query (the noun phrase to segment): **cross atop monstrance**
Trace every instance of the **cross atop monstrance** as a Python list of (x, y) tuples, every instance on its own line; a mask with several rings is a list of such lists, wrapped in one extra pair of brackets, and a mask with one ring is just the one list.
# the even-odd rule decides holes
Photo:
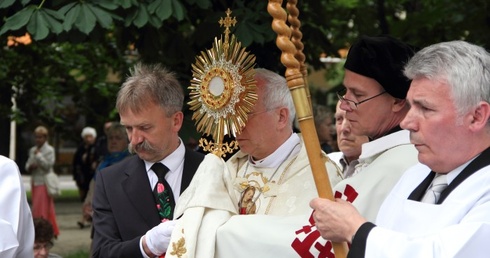
[(219, 23), (221, 28), (223, 25), (225, 28), (224, 35), (225, 33), (225, 40), (224, 42), (227, 46), (229, 39), (230, 29), (228, 29), (232, 26), (235, 26), (237, 22), (236, 17), (231, 18), (230, 16), (232, 12), (229, 8), (228, 8), (226, 12), (225, 12), (227, 16), (223, 19), (224, 18), (220, 18)]

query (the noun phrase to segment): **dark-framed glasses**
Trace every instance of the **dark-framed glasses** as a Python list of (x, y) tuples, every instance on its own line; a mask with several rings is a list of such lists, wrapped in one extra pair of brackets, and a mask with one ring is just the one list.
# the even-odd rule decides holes
[(376, 95), (360, 101), (358, 102), (348, 99), (344, 98), (345, 94), (346, 94), (347, 90), (345, 87), (337, 92), (337, 95), (340, 101), (342, 102), (346, 102), (352, 110), (357, 110), (359, 105), (372, 99), (382, 95), (383, 94), (387, 92), (385, 91), (384, 91)]

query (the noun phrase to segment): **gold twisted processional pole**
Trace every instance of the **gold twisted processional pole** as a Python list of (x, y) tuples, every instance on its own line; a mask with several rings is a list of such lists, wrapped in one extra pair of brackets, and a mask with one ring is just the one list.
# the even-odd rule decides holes
[[(269, 0), (267, 9), (269, 13), (273, 18), (272, 24), (272, 28), (277, 34), (276, 44), (282, 52), (281, 57), (281, 62), (286, 68), (285, 76), (295, 105), (298, 120), (301, 132), (303, 135), (304, 141), (317, 190), (319, 197), (334, 200), (331, 184), (327, 175), (327, 170), (324, 163), (318, 138), (312, 114), (311, 104), (309, 98), (307, 89), (305, 86), (306, 69), (303, 64), (304, 56), (301, 51), (304, 45), (300, 44), (302, 35), (299, 31), (299, 27), (300, 23), (298, 18), (299, 12), (296, 6), (297, 0), (289, 0), (287, 4), (287, 8), (289, 12), (289, 21), (292, 25), (292, 30), (286, 23), (288, 15), (282, 6), (282, 0)], [(332, 243), (336, 258), (346, 258), (347, 248), (345, 243)], [(298, 58), (302, 58), (301, 63)]]
[(304, 84), (308, 101), (311, 107), (311, 96), (309, 90), (307, 79), (307, 68), (305, 64), (305, 56), (303, 52), (304, 46), (302, 42), (302, 33), (300, 30), (301, 23), (298, 18), (299, 14), (299, 10), (296, 6), (296, 1), (290, 1), (285, 5), (290, 15), (288, 15), (288, 21), (290, 25), (291, 31), (291, 35), (290, 40), (295, 45), (296, 51), (294, 55), (295, 59), (299, 62), (300, 67), (299, 68), (304, 80)]

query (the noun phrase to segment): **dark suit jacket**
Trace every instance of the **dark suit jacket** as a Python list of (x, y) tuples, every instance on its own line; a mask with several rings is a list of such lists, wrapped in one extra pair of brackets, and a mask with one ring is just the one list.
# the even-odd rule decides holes
[[(93, 257), (107, 258), (112, 257), (142, 257), (139, 245), (140, 238), (149, 230), (160, 223), (160, 220), (144, 164), (144, 161), (135, 155), (106, 168), (97, 174), (93, 203), (93, 212), (94, 237), (92, 245)], [(181, 193), (187, 188), (204, 156), (203, 154), (186, 149), (181, 187)]]

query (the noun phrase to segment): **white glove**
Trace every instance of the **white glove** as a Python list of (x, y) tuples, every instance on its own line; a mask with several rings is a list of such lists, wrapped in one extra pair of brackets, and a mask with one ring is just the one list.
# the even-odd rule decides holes
[(152, 253), (159, 256), (166, 252), (170, 242), (170, 238), (172, 233), (172, 231), (175, 227), (177, 220), (168, 220), (163, 222), (146, 232), (145, 237), (147, 246)]

